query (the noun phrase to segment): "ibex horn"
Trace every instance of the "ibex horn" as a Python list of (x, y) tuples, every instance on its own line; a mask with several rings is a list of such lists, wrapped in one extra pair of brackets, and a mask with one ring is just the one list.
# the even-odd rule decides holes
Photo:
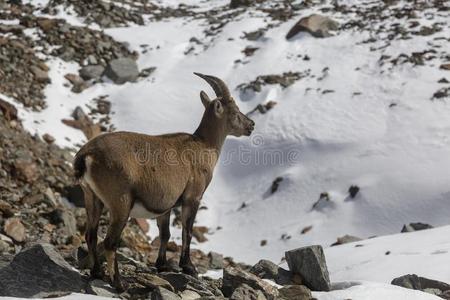
[(220, 79), (214, 76), (201, 74), (201, 73), (194, 72), (194, 74), (200, 77), (206, 81), (213, 89), (217, 97), (221, 97), (222, 101), (226, 102), (230, 101), (231, 95), (229, 90), (225, 83)]

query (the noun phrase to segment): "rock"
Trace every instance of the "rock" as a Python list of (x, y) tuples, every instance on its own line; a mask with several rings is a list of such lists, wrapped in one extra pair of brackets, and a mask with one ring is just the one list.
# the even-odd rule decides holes
[(255, 275), (249, 272), (240, 269), (236, 267), (230, 267), (225, 268), (223, 272), (223, 285), (222, 290), (225, 296), (230, 297), (239, 286), (243, 284), (246, 284), (253, 289), (261, 291), (268, 300), (276, 299), (278, 293), (277, 289), (268, 283), (259, 278)]
[(202, 296), (212, 297), (215, 296), (222, 296), (221, 291), (206, 284), (206, 282), (186, 274), (180, 273), (166, 272), (168, 273), (160, 273), (159, 276), (164, 279), (168, 281), (174, 288), (176, 292), (181, 292), (187, 289), (194, 291), (198, 293)]
[(230, 300), (265, 300), (267, 299), (264, 295), (261, 290), (256, 290), (252, 288), (248, 285), (244, 283), (245, 284), (241, 284), (237, 289), (236, 288), (230, 298)]
[(134, 81), (138, 78), (139, 74), (138, 67), (135, 60), (131, 58), (124, 57), (110, 61), (105, 71), (105, 75), (112, 80), (117, 84), (122, 84), (129, 81)]
[(201, 297), (201, 295), (194, 291), (190, 290), (183, 290), (185, 291), (181, 292), (181, 299), (184, 300), (191, 300), (200, 299)]
[(239, 7), (246, 7), (251, 5), (256, 1), (254, 0), (231, 0), (229, 6), (232, 9)]
[(52, 144), (55, 140), (55, 138), (49, 134), (47, 133), (42, 136), (43, 140), (49, 144)]
[(192, 235), (196, 238), (198, 242), (203, 243), (201, 242), (205, 242), (208, 240), (205, 236), (206, 233), (208, 233), (208, 228), (204, 226), (194, 226), (192, 231)]
[(82, 67), (79, 72), (80, 75), (82, 79), (86, 80), (97, 79), (101, 78), (105, 70), (105, 69), (103, 66), (99, 65), (91, 65), (83, 67)]
[(209, 252), (208, 256), (210, 264), (209, 264), (211, 269), (222, 269), (224, 265), (223, 262), (223, 255), (220, 254), (212, 251), (210, 252)]
[(338, 237), (336, 242), (331, 245), (332, 246), (342, 245), (343, 244), (350, 243), (358, 241), (361, 241), (362, 239), (358, 237), (349, 235), (345, 235), (341, 237)]
[(410, 289), (419, 290), (423, 291), (428, 290), (438, 289), (442, 293), (446, 291), (450, 290), (450, 284), (445, 283), (440, 281), (429, 279), (424, 277), (420, 277), (415, 274), (409, 274), (393, 279), (391, 284), (399, 286)]
[(149, 287), (153, 289), (160, 287), (161, 287), (168, 290), (173, 292), (174, 291), (174, 287), (166, 280), (162, 278), (155, 275), (146, 273), (142, 273), (137, 277), (137, 281), (142, 284), (146, 287)]
[(25, 241), (26, 237), (26, 233), (25, 228), (20, 219), (13, 217), (15, 218), (10, 218), (5, 221), (4, 227), (4, 231), (7, 235), (13, 239), (18, 242), (22, 242)]
[(446, 63), (448, 64), (443, 64), (439, 67), (441, 68), (439, 69), (446, 70), (450, 71), (450, 63)]
[(57, 27), (57, 21), (58, 20), (54, 19), (41, 18), (37, 20), (37, 22), (38, 26), (45, 32), (51, 31), (56, 25)]
[(279, 289), (279, 298), (277, 299), (290, 300), (312, 300), (313, 298), (311, 292), (306, 286), (302, 285), (288, 285)]
[(40, 68), (35, 66), (31, 66), (30, 69), (32, 72), (34, 76), (35, 80), (41, 83), (49, 83), (50, 81), (47, 71), (45, 71)]
[(24, 250), (14, 257), (11, 263), (0, 270), (0, 296), (21, 297), (32, 297), (40, 293), (63, 292), (82, 292), (86, 286), (86, 283), (79, 273), (72, 268), (55, 250), (50, 244), (37, 244)]
[(150, 67), (148, 68), (142, 69), (139, 75), (139, 77), (141, 77), (145, 78), (150, 76), (156, 69), (156, 67)]
[(19, 179), (24, 181), (30, 183), (38, 179), (39, 175), (38, 168), (36, 164), (35, 163), (23, 160), (16, 160), (14, 164), (14, 172), (15, 174)]
[(176, 294), (168, 290), (161, 287), (157, 287), (152, 293), (151, 296), (151, 300), (181, 300), (181, 298)]
[(308, 32), (315, 37), (322, 38), (332, 36), (330, 31), (334, 31), (339, 28), (339, 24), (333, 20), (328, 17), (316, 14), (309, 15), (311, 16), (301, 18), (289, 31), (286, 36), (286, 39), (290, 39), (300, 32)]
[(300, 275), (305, 285), (312, 290), (317, 291), (330, 291), (331, 287), (329, 275), (323, 250), (323, 248), (319, 245), (304, 247), (292, 250), (286, 252), (285, 255), (290, 271), (296, 274)]
[(10, 104), (10, 103), (5, 101), (5, 100), (0, 99), (0, 110), (3, 114), (6, 120), (9, 121), (16, 120), (18, 119), (17, 110), (14, 105)]
[(98, 99), (100, 100), (97, 100), (97, 111), (98, 113), (107, 115), (108, 114), (111, 112), (111, 102), (107, 100), (102, 99)]
[(262, 279), (268, 279), (276, 282), (276, 283), (281, 285), (292, 284), (293, 277), (291, 272), (284, 269), (280, 267), (274, 263), (268, 260), (262, 259), (250, 269), (250, 272), (255, 275)]
[(64, 76), (73, 86), (71, 90), (72, 92), (76, 93), (80, 93), (84, 90), (89, 87), (89, 84), (84, 81), (81, 77), (75, 74), (69, 73)]
[(350, 186), (350, 187), (348, 191), (351, 198), (355, 198), (358, 193), (360, 189), (358, 186), (354, 185)]
[(414, 223), (406, 224), (404, 225), (401, 231), (402, 233), (409, 232), (417, 231), (422, 230), (431, 229), (434, 227), (430, 225), (425, 223), (417, 222), (418, 223)]
[(117, 294), (115, 289), (105, 282), (102, 280), (96, 279), (91, 281), (90, 281), (86, 290), (87, 293), (103, 297), (112, 298), (117, 297)]
[(150, 228), (149, 223), (147, 219), (139, 218), (135, 218), (134, 220), (141, 230), (145, 233), (147, 233), (148, 232)]

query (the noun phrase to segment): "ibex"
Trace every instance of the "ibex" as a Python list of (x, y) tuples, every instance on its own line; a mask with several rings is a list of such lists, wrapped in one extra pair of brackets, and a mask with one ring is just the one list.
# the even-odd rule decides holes
[(105, 254), (109, 276), (113, 285), (120, 291), (124, 290), (120, 277), (116, 253), (122, 231), (129, 217), (156, 218), (160, 237), (160, 248), (155, 265), (159, 271), (167, 270), (166, 251), (170, 236), (169, 223), (171, 209), (178, 205), (182, 206), (182, 249), (179, 265), (186, 274), (196, 275), (197, 271), (190, 258), (190, 246), (193, 225), (201, 199), (212, 178), (214, 169), (226, 136), (248, 136), (252, 133), (255, 123), (240, 111), (224, 82), (217, 77), (194, 73), (205, 80), (213, 89), (217, 97), (212, 101), (204, 91), (200, 91), (200, 97), (205, 109), (201, 122), (193, 134), (177, 133), (154, 136), (129, 132), (117, 132), (104, 134), (96, 137), (84, 145), (76, 155), (74, 162), (75, 177), (80, 181), (84, 194), (87, 217), (86, 241), (88, 245), (91, 277), (100, 277), (100, 266), (97, 254), (97, 232), (100, 217), (104, 206), (109, 210), (110, 224), (104, 242)]

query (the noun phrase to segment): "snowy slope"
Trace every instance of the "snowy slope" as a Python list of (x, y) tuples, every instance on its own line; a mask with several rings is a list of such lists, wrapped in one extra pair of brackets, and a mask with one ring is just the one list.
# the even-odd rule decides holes
[[(373, 44), (361, 43), (375, 34), (368, 31), (344, 30), (327, 39), (318, 39), (303, 33), (289, 42), (284, 36), (299, 17), (268, 30), (263, 38), (257, 41), (242, 40), (243, 32), (250, 32), (267, 25), (265, 14), (250, 10), (225, 25), (221, 33), (213, 37), (204, 37), (205, 21), (179, 18), (149, 23), (144, 26), (107, 29), (106, 33), (118, 40), (127, 42), (132, 50), (141, 50), (140, 44), (148, 44), (153, 50), (140, 54), (138, 61), (140, 69), (156, 66), (157, 70), (146, 80), (119, 86), (108, 82), (95, 85), (80, 94), (73, 94), (63, 83), (62, 75), (79, 67), (56, 60), (50, 63), (52, 82), (46, 90), (48, 109), (40, 113), (26, 113), (25, 125), (32, 131), (53, 134), (61, 145), (73, 145), (83, 140), (80, 132), (60, 125), (60, 119), (68, 116), (75, 106), (88, 103), (96, 96), (108, 94), (114, 113), (111, 120), (118, 129), (156, 134), (178, 131), (194, 132), (203, 111), (198, 95), (201, 88), (214, 95), (206, 84), (192, 75), (193, 71), (216, 75), (228, 83), (242, 111), (247, 112), (260, 103), (270, 100), (278, 101), (277, 106), (266, 114), (253, 114), (257, 129), (251, 138), (228, 138), (212, 183), (204, 196), (204, 203), (209, 209), (200, 211), (196, 223), (213, 229), (208, 242), (196, 246), (207, 251), (214, 250), (251, 264), (264, 257), (278, 262), (288, 249), (315, 243), (327, 246), (346, 233), (362, 237), (398, 233), (404, 223), (423, 221), (437, 226), (449, 224), (450, 201), (450, 105), (444, 101), (429, 101), (434, 92), (443, 86), (436, 81), (450, 73), (438, 68), (443, 61), (436, 59), (423, 66), (404, 64), (390, 69), (379, 64), (380, 56), (423, 51), (432, 43), (441, 44), (441, 51), (448, 51), (449, 44), (433, 38), (450, 36), (448, 23), (441, 32), (431, 36), (416, 36), (410, 40), (392, 40), (390, 46), (376, 51), (369, 51)], [(382, 251), (380, 244), (372, 245), (369, 239), (367, 247), (353, 249), (351, 258), (358, 267), (348, 269), (348, 265), (338, 265), (343, 255), (348, 262), (347, 250), (351, 245), (326, 250), (333, 281), (350, 280), (368, 280), (388, 282), (395, 274), (381, 278), (370, 269), (383, 266), (377, 260), (352, 254), (371, 248)], [(235, 86), (254, 80), (258, 75), (275, 74), (291, 71), (302, 72), (309, 69), (313, 76), (304, 78), (285, 89), (277, 85), (266, 85), (260, 93), (242, 98)], [(435, 268), (444, 261), (443, 256), (430, 254), (440, 249), (427, 244), (428, 231), (417, 236), (420, 240), (411, 239), (399, 252), (425, 251), (434, 262), (415, 270), (412, 264), (404, 263), (394, 274), (416, 272), (433, 277)], [(331, 202), (320, 210), (312, 210), (312, 205), (324, 191), (330, 195)], [(417, 20), (424, 26), (436, 21), (449, 22), (443, 14), (436, 14), (431, 21), (424, 13)], [(272, 195), (267, 194), (273, 181), (278, 175), (284, 178), (277, 192)], [(199, 10), (228, 3), (221, 0), (199, 2)], [(347, 191), (352, 184), (362, 188), (355, 199), (349, 199)], [(247, 46), (259, 47), (254, 56), (247, 58), (240, 52)], [(283, 161), (263, 162), (262, 156), (276, 157), (281, 154)], [(333, 18), (340, 22), (348, 21), (349, 15), (332, 14)], [(193, 36), (204, 42), (209, 48), (189, 42)], [(394, 253), (383, 258), (386, 267), (393, 263)], [(450, 280), (449, 272), (441, 272), (436, 279)], [(450, 238), (448, 234), (435, 240), (448, 245)], [(303, 16), (317, 11), (319, 6), (301, 11)], [(302, 236), (301, 229), (311, 225), (313, 229)], [(318, 80), (327, 66), (329, 71), (322, 80)], [(260, 240), (267, 240), (267, 246), (260, 247)], [(151, 234), (155, 236), (157, 227), (152, 225)], [(192, 46), (194, 51), (186, 55), (185, 51)], [(233, 62), (238, 59), (245, 60), (245, 64)], [(172, 237), (179, 240), (178, 229)], [(396, 21), (387, 19), (386, 26)], [(388, 244), (392, 241), (387, 237), (383, 241)], [(71, 16), (69, 20), (83, 21)], [(245, 201), (247, 208), (239, 209)], [(335, 91), (323, 94), (324, 89)], [(367, 259), (371, 267), (363, 265)], [(283, 234), (291, 239), (280, 239)], [(422, 243), (424, 248), (415, 250)], [(311, 60), (303, 60), (306, 54)]]

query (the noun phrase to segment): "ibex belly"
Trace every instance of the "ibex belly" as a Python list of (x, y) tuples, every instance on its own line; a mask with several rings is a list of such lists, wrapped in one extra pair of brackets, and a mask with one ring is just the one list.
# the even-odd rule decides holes
[(130, 212), (130, 217), (135, 218), (154, 219), (158, 217), (163, 214), (164, 214), (164, 211), (161, 215), (161, 213), (152, 212), (148, 210), (139, 202), (135, 203), (131, 211)]

